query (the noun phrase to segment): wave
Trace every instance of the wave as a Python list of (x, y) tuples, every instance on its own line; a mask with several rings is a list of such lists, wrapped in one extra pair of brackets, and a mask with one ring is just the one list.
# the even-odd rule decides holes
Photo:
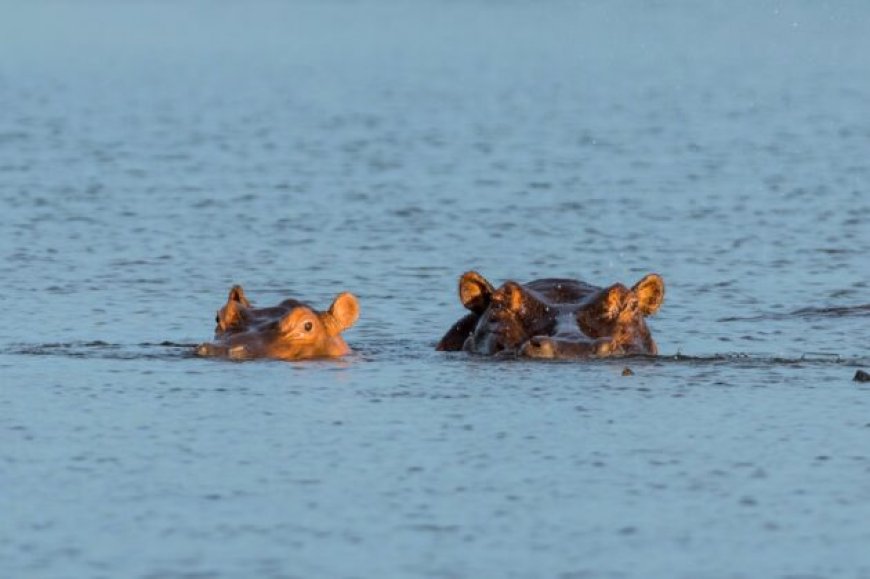
[(97, 340), (95, 341), (80, 341), (37, 344), (16, 344), (4, 349), (3, 353), (16, 355), (41, 356), (56, 356), (73, 358), (134, 360), (151, 359), (168, 359), (193, 357), (193, 349), (197, 344), (180, 343), (169, 341), (165, 341), (156, 343), (146, 342), (135, 344), (118, 344)]
[(870, 304), (861, 304), (849, 306), (813, 307), (802, 308), (786, 313), (765, 313), (752, 316), (738, 316), (719, 318), (718, 322), (766, 320), (804, 319), (825, 318), (857, 317), (870, 316)]
[[(860, 367), (870, 366), (870, 357), (845, 357), (835, 353), (819, 352), (807, 352), (797, 357), (787, 357), (769, 354), (735, 352), (707, 355), (691, 355), (680, 352), (653, 356), (641, 355), (611, 358), (597, 358), (582, 360), (534, 360), (514, 357), (507, 359), (494, 357), (470, 356), (465, 352), (447, 353), (437, 353), (427, 347), (434, 363), (444, 360), (454, 363), (461, 361), (501, 363), (610, 364), (645, 364), (664, 365), (671, 364), (694, 365), (722, 365), (751, 368), (781, 366), (836, 365)], [(169, 341), (129, 344), (111, 343), (97, 340), (48, 343), (40, 344), (15, 344), (0, 350), (2, 354), (32, 356), (53, 356), (88, 359), (143, 360), (176, 360), (197, 357), (193, 351), (198, 344)], [(395, 361), (420, 360), (420, 353), (412, 351), (412, 347), (405, 343), (392, 345), (382, 344), (381, 348), (354, 348), (354, 358), (367, 362), (397, 360)]]

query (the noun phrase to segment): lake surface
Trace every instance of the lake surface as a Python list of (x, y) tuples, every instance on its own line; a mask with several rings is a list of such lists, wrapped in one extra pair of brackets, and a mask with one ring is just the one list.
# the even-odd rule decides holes
[[(851, 379), (870, 362), (870, 7), (865, 2), (452, 2), (184, 2), (0, 2), (0, 266), (5, 304), (0, 337), (0, 571), (3, 577), (279, 578), (346, 577), (771, 578), (870, 578), (870, 386)], [(432, 350), (444, 331), (462, 314), (455, 283), (470, 268), (496, 282), (566, 276), (605, 286), (659, 272), (668, 284), (664, 307), (650, 323), (661, 357), (579, 363), (498, 362)], [(342, 362), (226, 362), (191, 358), (189, 345), (211, 338), (214, 314), (235, 282), (260, 306), (297, 296), (323, 308), (344, 289), (360, 296), (362, 318), (345, 336), (356, 353)]]

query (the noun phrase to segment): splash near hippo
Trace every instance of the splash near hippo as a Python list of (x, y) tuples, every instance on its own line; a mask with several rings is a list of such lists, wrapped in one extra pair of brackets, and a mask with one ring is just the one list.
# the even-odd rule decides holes
[(523, 284), (509, 280), (497, 289), (478, 272), (470, 271), (461, 276), (459, 284), (459, 299), (470, 312), (451, 327), (438, 344), (437, 349), (443, 351), (464, 351), (484, 355), (511, 355), (534, 358), (565, 359), (633, 355), (656, 355), (657, 348), (644, 318), (660, 310), (665, 292), (663, 279), (657, 274), (648, 274), (630, 288), (620, 283), (603, 288), (573, 279), (542, 279)]
[(239, 360), (261, 358), (292, 360), (341, 357), (351, 352), (340, 333), (351, 327), (359, 317), (359, 305), (356, 296), (346, 292), (339, 294), (334, 300), (327, 311), (318, 311), (304, 303), (293, 299), (288, 299), (273, 307), (257, 308), (252, 305), (241, 286), (231, 287), (226, 304), (216, 314), (215, 342), (198, 345), (195, 351), (198, 356), (227, 358)]

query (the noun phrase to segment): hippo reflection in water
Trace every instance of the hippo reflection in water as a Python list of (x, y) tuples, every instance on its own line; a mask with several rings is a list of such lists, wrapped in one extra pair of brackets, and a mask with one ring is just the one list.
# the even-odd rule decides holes
[(216, 314), (215, 343), (205, 343), (196, 347), (196, 355), (237, 359), (268, 358), (293, 360), (342, 356), (351, 352), (340, 333), (354, 324), (360, 313), (357, 298), (349, 293), (340, 293), (326, 312), (320, 312), (297, 300), (287, 299), (275, 307), (255, 308), (246, 297), (241, 286), (235, 286), (230, 290), (227, 302)]
[(509, 354), (535, 358), (580, 358), (638, 354), (656, 355), (657, 349), (644, 318), (658, 311), (664, 298), (664, 282), (658, 274), (648, 274), (631, 288), (618, 283), (605, 288), (596, 287), (581, 281), (569, 279), (542, 279), (523, 284), (509, 280), (497, 289), (478, 273), (472, 271), (464, 274), (459, 281), (459, 294), (462, 304), (471, 312), (455, 324), (439, 342), (437, 349), (444, 351), (462, 350), (485, 355)]

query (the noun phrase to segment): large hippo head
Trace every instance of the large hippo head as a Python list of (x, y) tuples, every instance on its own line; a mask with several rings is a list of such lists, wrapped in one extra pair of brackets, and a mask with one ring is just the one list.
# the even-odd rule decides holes
[(343, 356), (351, 351), (339, 333), (355, 324), (360, 310), (357, 299), (351, 293), (342, 293), (337, 296), (327, 311), (318, 311), (299, 301), (288, 298), (275, 307), (254, 308), (239, 285), (230, 290), (226, 304), (217, 311), (214, 343), (202, 343), (196, 349), (196, 354), (202, 356), (223, 357), (235, 359), (270, 358), (289, 360)]
[(444, 351), (461, 350), (486, 355), (506, 354), (538, 358), (576, 358), (638, 354), (654, 355), (658, 350), (644, 319), (659, 310), (664, 297), (664, 282), (658, 274), (649, 274), (629, 288), (619, 283), (603, 288), (572, 279), (543, 279), (524, 284), (508, 281), (497, 289), (481, 275), (474, 271), (463, 274), (459, 283), (459, 300), (471, 312), (456, 323), (439, 342), (437, 348)]

